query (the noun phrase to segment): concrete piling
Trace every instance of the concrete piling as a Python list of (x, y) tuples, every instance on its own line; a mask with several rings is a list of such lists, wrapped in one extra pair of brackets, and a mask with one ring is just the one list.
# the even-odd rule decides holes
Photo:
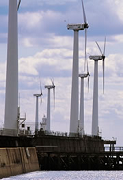
[(39, 170), (39, 165), (36, 150), (34, 147), (28, 147), (30, 148), (23, 147), (19, 147), (17, 148), (0, 148), (0, 178), (12, 176), (21, 174), (25, 173)]

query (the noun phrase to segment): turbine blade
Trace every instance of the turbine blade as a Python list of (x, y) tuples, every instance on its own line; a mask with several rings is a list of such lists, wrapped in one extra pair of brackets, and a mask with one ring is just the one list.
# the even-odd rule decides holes
[(104, 93), (104, 82), (105, 70), (105, 61), (104, 63), (105, 59), (105, 54), (106, 42), (106, 38), (105, 36), (104, 44), (103, 57), (103, 95)]
[(42, 91), (41, 78), (39, 76), (40, 84), (39, 83), (40, 91), (40, 107), (42, 103), (42, 95), (43, 95)]
[(54, 81), (55, 80), (51, 79), (52, 84), (54, 87)]
[(86, 53), (87, 45), (87, 29), (85, 27), (85, 57), (84, 70), (85, 71), (86, 67), (85, 69), (86, 64), (88, 67), (87, 62), (87, 51)]
[[(87, 29), (85, 27), (85, 57), (84, 68), (84, 72), (85, 70), (88, 74), (89, 72), (88, 62), (87, 55)], [(87, 69), (86, 70), (86, 68), (87, 68)]]
[(90, 76), (89, 71), (88, 60), (87, 61), (87, 72), (88, 76)]
[(88, 76), (88, 93), (89, 91), (89, 87), (90, 81), (90, 77), (89, 70), (87, 74)]
[(104, 68), (105, 63), (104, 65), (104, 58), (102, 62), (103, 62), (103, 95), (104, 93), (104, 78), (105, 68), (104, 70), (105, 66)]
[(54, 101), (54, 110), (55, 108), (55, 85), (53, 89)]
[(89, 81), (90, 83), (89, 74), (88, 76), (88, 93), (89, 91)]
[(84, 71), (85, 73), (86, 65), (86, 58), (84, 61)]
[(40, 106), (42, 103), (42, 95), (41, 97)]
[(51, 80), (53, 88), (53, 92), (54, 100), (54, 109), (55, 107), (55, 87), (54, 80), (52, 78)]
[(88, 61), (87, 59), (87, 72), (89, 75), (89, 70)]
[(103, 54), (105, 57), (105, 53), (106, 43), (106, 36), (104, 42), (104, 47)]
[(87, 24), (85, 11), (84, 6), (83, 0), (81, 0), (82, 4), (82, 8), (83, 12), (84, 23)]
[(41, 97), (43, 95), (42, 90), (41, 79), (40, 81), (40, 87)]
[(96, 42), (98, 48), (102, 56), (103, 56), (102, 50), (101, 49), (98, 43)]
[(85, 28), (85, 58), (84, 67), (84, 71), (86, 71), (86, 67), (88, 72), (88, 68), (87, 55), (87, 51), (86, 53), (87, 45), (87, 30), (88, 26), (86, 17), (84, 5), (83, 0), (81, 0), (82, 7), (84, 22), (85, 26), (84, 30)]
[(17, 11), (18, 11), (20, 6), (21, 0), (19, 0), (18, 6), (17, 7)]

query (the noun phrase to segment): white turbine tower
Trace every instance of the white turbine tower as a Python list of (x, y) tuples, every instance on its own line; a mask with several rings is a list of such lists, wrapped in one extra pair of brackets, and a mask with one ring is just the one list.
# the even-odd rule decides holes
[(81, 87), (80, 94), (81, 92), (80, 97), (80, 114), (79, 127), (79, 131), (80, 135), (84, 135), (85, 131), (84, 128), (84, 78), (88, 78), (87, 77), (89, 78), (90, 75), (89, 72), (87, 73), (79, 74), (79, 76), (81, 79)]
[(95, 64), (94, 62), (94, 80), (93, 95), (93, 105), (92, 120), (92, 136), (98, 136), (99, 134), (98, 119), (98, 61), (101, 60), (103, 61), (103, 93), (104, 91), (104, 63), (105, 57), (105, 53), (106, 37), (105, 40), (104, 45), (104, 49), (103, 54), (97, 42), (96, 43), (101, 53), (101, 55), (96, 56), (92, 56), (88, 57), (92, 60), (94, 60)]
[(84, 78), (88, 77), (88, 88), (89, 86), (89, 75), (90, 77), (88, 66), (87, 55), (86, 51), (87, 43), (87, 28), (89, 27), (87, 23), (86, 18), (84, 7), (83, 1), (82, 0), (82, 5), (83, 13), (85, 28), (85, 62), (84, 69), (85, 71), (85, 66), (87, 66), (87, 72), (85, 73), (79, 74), (79, 76), (81, 79), (81, 83), (80, 98), (80, 114), (79, 127), (79, 131), (80, 135), (83, 135), (84, 133)]
[(4, 134), (9, 135), (17, 135), (17, 123), (18, 105), (18, 26), (17, 9), (19, 8), (20, 2), (20, 0), (18, 6), (17, 4), (17, 0), (9, 0), (9, 11), (8, 30), (8, 38), (7, 57), (7, 64), (6, 83), (6, 89), (5, 106), (5, 110), (4, 129)]
[[(44, 87), (48, 89), (47, 105), (47, 117), (46, 126), (46, 130), (50, 132), (50, 90), (53, 89), (54, 95), (54, 101), (55, 103), (55, 86), (53, 81), (52, 80), (52, 85), (47, 85)], [(56, 104), (54, 104), (54, 105), (55, 105)]]
[(43, 94), (42, 93), (42, 89), (40, 84), (40, 88), (41, 92), (40, 94), (34, 94), (34, 95), (36, 98), (36, 108), (35, 121), (35, 135), (37, 133), (39, 128), (38, 129), (39, 122), (39, 118), (38, 120), (39, 116), (38, 110), (38, 106), (39, 102), (38, 104), (38, 98), (42, 96)]
[(73, 136), (77, 134), (78, 132), (78, 111), (79, 113), (78, 108), (78, 91), (79, 93), (78, 88), (79, 88), (78, 85), (78, 73), (79, 75), (78, 71), (79, 67), (78, 54), (78, 50), (79, 46), (78, 41), (78, 34), (79, 30), (83, 30), (88, 27), (88, 24), (68, 24), (67, 27), (68, 30), (73, 30), (74, 32), (74, 39), (73, 56), (73, 63), (72, 76), (72, 80), (71, 97), (71, 104), (70, 121), (70, 136)]

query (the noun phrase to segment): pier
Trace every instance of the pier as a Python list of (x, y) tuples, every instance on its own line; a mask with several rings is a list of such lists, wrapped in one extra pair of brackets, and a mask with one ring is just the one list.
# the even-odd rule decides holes
[(116, 141), (115, 140), (109, 141), (111, 140), (103, 140), (101, 137), (97, 136), (89, 136), (85, 135), (82, 137), (70, 137), (66, 135), (68, 134), (54, 135), (50, 135), (42, 134), (42, 132), (38, 132), (40, 133), (36, 135), (25, 135), (16, 137), (4, 136), (1, 135), (0, 138), (1, 143), (0, 146), (2, 148), (10, 148), (15, 147), (13, 148), (24, 147), (35, 147), (36, 149), (39, 164), (40, 170), (123, 170), (123, 147), (118, 147), (114, 145), (116, 145)]
[(58, 151), (51, 152), (50, 150), (51, 148), (55, 150), (56, 147), (36, 147), (39, 160), (40, 168), (42, 170), (123, 170), (123, 147), (116, 147), (112, 150), (110, 147), (103, 150), (100, 150), (100, 152), (85, 152), (87, 151), (80, 153), (79, 151), (78, 153), (76, 152), (71, 153), (67, 152), (56, 152)]
[(32, 143), (36, 148), (39, 161), (40, 169), (43, 170), (123, 170), (123, 147), (115, 147), (116, 142), (115, 140), (109, 141), (111, 140), (103, 140), (101, 137), (97, 136), (90, 136), (76, 137), (54, 136), (49, 135), (45, 136), (40, 136), (35, 137), (32, 141)]
[(42, 154), (38, 148), (38, 156), (40, 160), (40, 168), (43, 170), (84, 170), (123, 170), (123, 149), (121, 152), (121, 147), (119, 147), (115, 148), (120, 150), (118, 151), (103, 151), (98, 153), (92, 152), (94, 153), (66, 153), (60, 152), (62, 153), (52, 152), (42, 152)]

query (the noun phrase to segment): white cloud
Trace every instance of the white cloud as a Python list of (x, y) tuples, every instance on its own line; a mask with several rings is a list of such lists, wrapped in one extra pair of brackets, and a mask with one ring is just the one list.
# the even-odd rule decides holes
[(116, 1), (110, 0), (109, 2), (111, 3), (112, 7), (117, 13), (119, 17), (120, 20), (123, 21), (123, 11), (122, 6), (123, 8), (123, 2), (119, 0), (114, 0)]
[(33, 47), (33, 43), (32, 45), (31, 40), (30, 38), (24, 38), (22, 42), (25, 47)]
[(118, 35), (114, 36), (113, 35), (112, 39), (119, 43), (123, 43), (123, 34)]
[[(46, 11), (31, 12), (27, 12), (19, 14), (19, 22), (20, 32), (23, 33), (29, 34), (27, 33), (33, 34), (33, 36), (35, 35), (43, 37), (42, 36), (42, 32), (45, 33), (47, 33), (54, 30), (56, 29), (54, 28), (58, 29), (58, 27), (60, 24), (61, 19), (63, 23), (64, 17), (64, 16), (61, 12), (48, 10)], [(60, 29), (59, 30), (60, 32)], [(37, 33), (39, 34), (36, 34)]]
[(24, 60), (26, 59), (22, 58), (19, 60), (19, 71), (22, 73), (34, 75), (38, 75), (38, 73), (34, 66), (34, 62), (35, 63), (32, 57), (28, 57), (28, 59)]
[[(71, 69), (71, 63), (72, 55), (72, 51), (68, 49), (46, 49), (38, 53), (32, 57), (22, 58), (19, 61), (19, 71), (22, 73), (34, 75), (38, 75), (38, 69), (40, 66), (40, 70), (44, 71), (44, 69), (42, 69), (44, 66), (51, 69), (48, 70), (54, 69), (58, 71), (69, 70)], [(42, 76), (44, 76), (43, 73)]]
[(19, 14), (19, 23), (24, 26), (25, 29), (27, 26), (28, 29), (33, 28), (35, 28), (40, 25), (41, 22), (43, 17), (42, 13), (44, 12), (38, 13), (40, 12), (33, 12), (29, 13), (31, 12), (25, 12), (27, 13)]

